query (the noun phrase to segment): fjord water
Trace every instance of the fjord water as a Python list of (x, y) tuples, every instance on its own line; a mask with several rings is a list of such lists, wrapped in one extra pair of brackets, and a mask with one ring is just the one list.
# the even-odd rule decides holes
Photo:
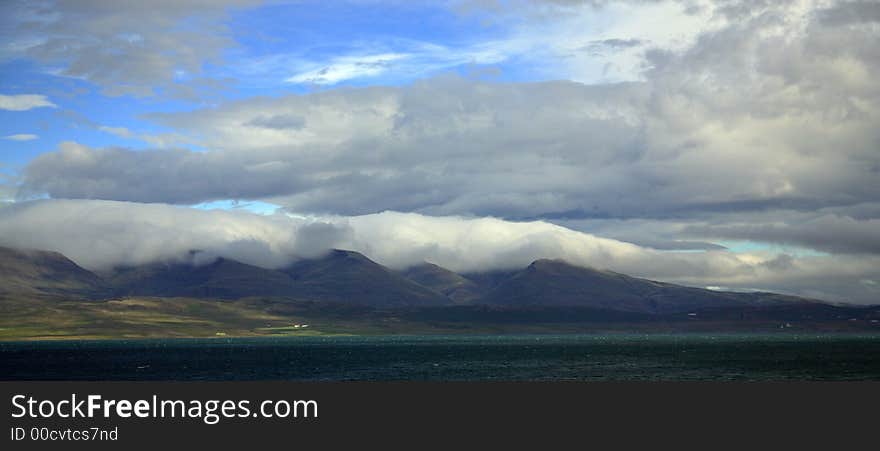
[(723, 334), (719, 335), (564, 335), (304, 337), (13, 342), (0, 343), (0, 380), (303, 380), (308, 381), (385, 380), (503, 380), (880, 380), (880, 335), (792, 335)]

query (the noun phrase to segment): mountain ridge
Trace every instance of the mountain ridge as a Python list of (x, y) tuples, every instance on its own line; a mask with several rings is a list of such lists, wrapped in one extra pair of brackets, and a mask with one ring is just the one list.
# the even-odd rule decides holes
[(488, 287), (481, 285), (465, 276), (432, 263), (426, 262), (408, 268), (400, 272), (403, 276), (450, 298), (453, 303), (459, 305), (466, 305), (478, 300), (486, 295), (488, 291)]
[(61, 253), (46, 250), (0, 247), (0, 295), (7, 295), (23, 293), (34, 295), (62, 295), (80, 297), (86, 297), (103, 289), (101, 277), (81, 267)]
[(671, 313), (708, 307), (721, 308), (747, 305), (749, 302), (738, 294), (683, 286), (634, 277), (612, 271), (576, 266), (562, 260), (538, 259), (523, 270), (518, 271), (495, 288), (483, 302), (490, 304), (528, 306), (532, 307), (542, 305), (543, 298), (553, 298), (553, 305), (587, 307), (639, 313)]
[[(656, 315), (697, 310), (797, 303), (816, 303), (820, 301), (772, 293), (746, 293), (722, 292), (643, 279), (619, 273), (574, 265), (563, 260), (539, 259), (520, 270), (459, 274), (431, 263), (415, 265), (402, 271), (394, 271), (355, 251), (334, 249), (319, 257), (299, 260), (279, 269), (267, 269), (222, 257), (196, 265), (192, 252), (189, 261), (163, 262), (116, 268), (101, 277), (78, 266), (61, 254), (41, 251), (28, 251), (0, 248), (0, 268), (7, 267), (0, 281), (24, 294), (38, 293), (96, 298), (138, 296), (238, 299), (253, 297), (278, 297), (298, 300), (368, 305), (385, 308), (466, 305), (491, 305), (515, 308), (572, 307)], [(15, 275), (30, 274), (29, 278)]]

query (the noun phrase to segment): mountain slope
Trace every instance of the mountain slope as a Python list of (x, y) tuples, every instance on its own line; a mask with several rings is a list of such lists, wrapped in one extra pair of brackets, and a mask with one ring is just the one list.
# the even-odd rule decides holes
[(0, 247), (0, 295), (26, 294), (33, 295), (45, 294), (84, 297), (96, 296), (103, 292), (103, 284), (101, 279), (96, 275), (84, 269), (58, 252)]
[(409, 268), (401, 273), (406, 278), (446, 296), (455, 304), (468, 304), (477, 301), (487, 293), (485, 289), (473, 281), (463, 276), (434, 264), (424, 263)]
[(720, 292), (647, 280), (608, 271), (603, 271), (575, 266), (560, 260), (538, 260), (522, 271), (517, 272), (497, 285), (482, 301), (489, 304), (524, 307), (545, 306), (577, 306), (631, 312), (658, 314), (714, 308), (777, 304), (802, 299), (766, 293), (740, 293)]
[(202, 298), (208, 297), (234, 299), (255, 296), (267, 296), (306, 300), (342, 302), (378, 306), (441, 305), (450, 303), (448, 298), (403, 277), (355, 252), (335, 250), (320, 258), (300, 260), (281, 270), (266, 269), (220, 257), (211, 263), (198, 265), (190, 262), (164, 263), (117, 269), (108, 278), (115, 294), (121, 296), (189, 297)]
[(174, 263), (157, 263), (135, 267), (117, 268), (108, 278), (114, 294), (118, 296), (194, 297), (209, 297), (235, 299), (251, 296), (289, 296), (292, 290), (290, 278), (283, 273), (246, 264), (231, 259), (219, 258), (209, 264), (197, 265), (188, 262)]
[(353, 303), (387, 307), (394, 306), (446, 305), (452, 303), (448, 298), (400, 275), (356, 252), (341, 250), (334, 250), (323, 257), (298, 261), (283, 270), (294, 282), (295, 293), (297, 298), (325, 301)]

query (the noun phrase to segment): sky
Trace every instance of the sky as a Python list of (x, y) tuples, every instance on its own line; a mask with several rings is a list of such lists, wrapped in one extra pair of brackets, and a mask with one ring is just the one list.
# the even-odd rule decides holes
[(880, 303), (880, 82), (880, 2), (833, 0), (606, 0), (292, 1), (224, 0), (12, 1), (0, 3), (0, 245), (56, 250), (91, 270), (179, 258), (193, 248), (271, 268), (337, 248), (357, 250), (395, 269), (427, 261), (458, 271), (474, 272), (521, 267), (538, 258), (552, 258), (659, 280), (718, 289), (775, 291), (839, 302)]

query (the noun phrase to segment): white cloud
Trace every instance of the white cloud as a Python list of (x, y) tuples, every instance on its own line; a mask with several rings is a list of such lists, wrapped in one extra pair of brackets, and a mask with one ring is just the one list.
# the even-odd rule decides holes
[[(162, 149), (190, 144), (194, 144), (193, 140), (187, 137), (177, 133), (140, 133), (132, 130), (126, 127), (119, 127), (113, 126), (101, 125), (96, 127), (100, 131), (122, 138), (139, 140), (157, 148)], [(60, 148), (64, 148), (70, 144), (62, 144)]]
[(24, 111), (37, 108), (46, 107), (50, 107), (54, 108), (58, 107), (48, 99), (45, 95), (30, 94), (14, 95), (4, 95), (0, 94), (0, 109), (14, 111)]
[[(531, 79), (564, 79), (588, 83), (630, 81), (642, 79), (645, 50), (652, 48), (681, 50), (693, 44), (701, 33), (721, 27), (725, 24), (724, 16), (716, 14), (711, 2), (681, 2), (675, 1), (625, 2), (513, 2), (481, 18), (496, 22), (492, 35), (449, 43), (430, 42), (393, 36), (368, 37), (365, 42), (336, 44), (350, 48), (344, 55), (333, 54), (320, 58), (302, 56), (309, 52), (264, 55), (248, 59), (230, 70), (242, 76), (285, 80), (290, 83), (332, 85), (345, 81), (369, 78), (380, 83), (410, 81), (467, 65), (503, 65), (509, 62), (514, 70)], [(485, 12), (485, 6), (481, 5), (464, 14), (471, 15)], [(626, 46), (610, 45), (615, 42), (631, 44)], [(694, 8), (698, 3), (704, 3), (704, 8)]]
[(32, 134), (11, 134), (13, 135), (8, 135), (3, 138), (7, 140), (18, 141), (29, 141), (39, 139), (38, 135)]
[[(297, 53), (274, 54), (244, 59), (241, 63), (228, 69), (237, 77), (262, 80), (269, 85), (274, 85), (280, 80), (289, 83), (331, 86), (347, 81), (368, 81), (378, 84), (406, 82), (445, 72), (458, 67), (476, 65), (491, 65), (503, 62), (518, 53), (523, 44), (510, 41), (491, 41), (457, 45), (445, 45), (417, 40), (396, 38), (389, 42), (378, 40), (366, 44), (360, 43), (341, 55), (330, 55), (323, 57), (304, 56)], [(375, 50), (385, 48), (393, 50), (381, 52)]]
[[(656, 48), (680, 52), (692, 45), (702, 33), (719, 29), (727, 24), (726, 18), (715, 10), (721, 6), (717, 2), (706, 0), (681, 1), (671, 0), (641, 1), (514, 1), (501, 3), (478, 1), (456, 1), (458, 11), (467, 16), (481, 17), (506, 31), (505, 35), (484, 44), (495, 51), (502, 60), (516, 60), (536, 73), (533, 77), (571, 80), (589, 84), (642, 80), (645, 68), (644, 54), (647, 50)], [(629, 43), (623, 46), (613, 43)]]
[(327, 85), (331, 85), (347, 80), (376, 76), (391, 69), (395, 62), (408, 57), (408, 55), (397, 53), (385, 53), (372, 55), (336, 57), (324, 65), (298, 73), (286, 79), (287, 83), (297, 83)]
[(98, 130), (107, 133), (120, 137), (125, 138), (129, 138), (133, 136), (133, 134), (128, 128), (124, 127), (116, 127), (103, 125), (98, 127)]

